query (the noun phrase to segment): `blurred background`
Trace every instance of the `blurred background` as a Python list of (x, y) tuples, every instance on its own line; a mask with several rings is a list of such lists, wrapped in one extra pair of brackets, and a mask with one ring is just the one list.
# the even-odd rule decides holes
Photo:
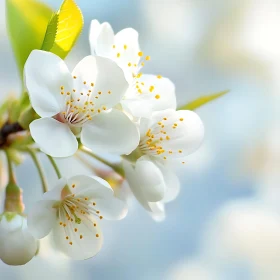
[[(50, 247), (48, 239), (43, 240), (39, 256), (23, 267), (10, 267), (0, 262), (0, 279), (22, 280), (39, 279), (44, 280), (73, 279), (172, 280), (280, 280), (280, 274), (280, 78), (280, 16), (280, 2), (276, 0), (130, 0), (76, 0), (85, 17), (85, 25), (82, 36), (66, 60), (72, 68), (82, 57), (90, 53), (88, 38), (89, 26), (92, 19), (110, 22), (116, 32), (129, 26), (139, 30), (141, 47), (144, 53), (151, 56), (151, 60), (144, 69), (146, 73), (160, 74), (169, 77), (176, 85), (179, 106), (202, 95), (230, 89), (227, 95), (197, 110), (205, 125), (205, 140), (200, 150), (191, 156), (186, 164), (177, 170), (182, 186), (180, 196), (166, 207), (167, 217), (163, 223), (157, 223), (131, 198), (129, 202), (130, 208), (127, 218), (119, 222), (102, 223), (105, 241), (102, 251), (94, 258), (82, 262), (68, 260)], [(0, 0), (0, 67), (1, 99), (10, 92), (17, 92), (21, 86), (5, 26), (5, 2)], [(40, 182), (31, 161), (28, 157), (24, 164), (17, 168), (17, 177), (23, 190), (27, 213), (32, 204), (41, 197)], [(73, 160), (59, 160), (60, 165), (64, 174), (90, 172)], [(56, 176), (45, 161), (49, 183), (54, 182)], [(59, 0), (44, 0), (56, 10), (61, 4)]]

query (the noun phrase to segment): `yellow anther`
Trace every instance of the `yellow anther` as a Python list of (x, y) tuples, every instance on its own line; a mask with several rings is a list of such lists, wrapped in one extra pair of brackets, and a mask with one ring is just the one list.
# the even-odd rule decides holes
[(163, 77), (161, 75), (157, 75), (157, 78), (160, 79)]
[(76, 228), (73, 230), (76, 232), (79, 230)]
[(70, 237), (66, 236), (66, 240), (70, 239), (68, 238)]
[(92, 203), (94, 207), (96, 204), (95, 202)]
[(116, 46), (114, 45), (111, 47), (116, 48)]
[(142, 57), (143, 56), (143, 52), (139, 51), (141, 52), (138, 52), (138, 56)]
[(100, 95), (103, 93), (100, 91), (97, 93)]
[(84, 238), (83, 237), (83, 235), (80, 235), (80, 239)]
[(167, 120), (166, 116), (165, 118), (164, 116), (163, 120)]
[(150, 56), (146, 56), (145, 60), (147, 61), (151, 59), (151, 57)]
[(185, 119), (181, 118), (178, 120), (182, 121)]
[(100, 219), (103, 219), (103, 216), (100, 216)]
[(91, 83), (92, 88), (94, 85), (94, 83)]
[(119, 58), (120, 57), (120, 53), (117, 53), (117, 57)]
[(142, 76), (142, 73), (138, 73), (136, 77), (139, 78)]
[(180, 153), (182, 153), (182, 150), (177, 151)]
[(146, 64), (143, 62), (141, 62), (141, 66), (144, 66)]
[(154, 89), (154, 86), (150, 86), (149, 90), (151, 93)]
[(124, 49), (126, 50), (127, 49), (127, 45), (124, 45)]
[(73, 76), (74, 79), (78, 78), (76, 77), (78, 76)]
[(73, 245), (73, 243), (71, 242), (68, 243), (71, 245)]
[(61, 95), (65, 94), (63, 93), (65, 92), (61, 92)]
[(166, 136), (166, 140), (170, 140), (170, 137), (168, 136)]
[(141, 89), (140, 89), (138, 89), (138, 93), (140, 93), (141, 95), (142, 91)]
[(84, 81), (83, 84), (86, 84), (86, 81)]
[(97, 214), (101, 213), (99, 212), (101, 211), (96, 211)]
[(70, 92), (67, 92), (67, 95), (70, 95)]
[(109, 89), (108, 94), (111, 94), (111, 91)]
[(87, 202), (88, 198), (87, 197), (84, 198)]
[(96, 234), (97, 239), (99, 236), (99, 234)]
[(128, 66), (128, 67), (132, 67), (130, 66), (132, 65), (129, 61)]
[(95, 226), (93, 227), (96, 227), (96, 223), (92, 224)]
[(73, 183), (72, 188), (75, 188), (76, 185), (74, 184)]
[(63, 223), (61, 222), (58, 224), (63, 225)]
[(160, 95), (158, 94), (154, 96), (156, 97), (154, 98), (159, 99), (160, 97)]
[(100, 111), (102, 110), (98, 109), (98, 113), (102, 112)]
[(177, 123), (174, 123), (174, 126), (177, 126)]
[(164, 158), (164, 160), (168, 159), (165, 157), (167, 156), (162, 157)]

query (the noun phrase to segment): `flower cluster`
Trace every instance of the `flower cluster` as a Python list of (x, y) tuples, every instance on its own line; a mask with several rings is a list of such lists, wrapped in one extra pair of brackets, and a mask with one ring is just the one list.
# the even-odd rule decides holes
[[(180, 191), (180, 184), (173, 167), (176, 162), (185, 163), (185, 157), (199, 148), (204, 136), (204, 128), (201, 120), (195, 112), (186, 110), (176, 110), (177, 106), (176, 102), (175, 87), (172, 81), (160, 75), (142, 74), (142, 68), (152, 57), (144, 54), (139, 45), (137, 31), (129, 27), (115, 34), (109, 23), (103, 23), (93, 20), (90, 29), (89, 39), (91, 54), (83, 58), (71, 72), (63, 59), (49, 51), (33, 50), (26, 61), (24, 68), (24, 84), (34, 113), (28, 129), (33, 140), (32, 147), (21, 150), (29, 153), (37, 166), (44, 186), (44, 180), (36, 154), (41, 151), (48, 156), (56, 171), (59, 178), (55, 186), (49, 192), (45, 187), (42, 199), (36, 203), (26, 217), (22, 214), (23, 208), (21, 193), (14, 184), (10, 189), (12, 195), (6, 197), (6, 211), (0, 218), (0, 257), (5, 263), (19, 265), (27, 262), (38, 252), (38, 240), (50, 234), (53, 236), (57, 249), (74, 259), (87, 259), (97, 254), (101, 248), (103, 239), (100, 224), (102, 219), (117, 220), (124, 218), (128, 210), (126, 202), (128, 197), (108, 183), (104, 172), (94, 171), (101, 177), (81, 175), (65, 178), (61, 176), (53, 158), (71, 157), (82, 151), (93, 156), (109, 166), (118, 178), (110, 176), (121, 186), (123, 180), (127, 180), (131, 193), (156, 221), (162, 221), (165, 216), (165, 204), (175, 199)], [(104, 153), (118, 155), (121, 159), (119, 164), (110, 164), (95, 154)], [(18, 193), (15, 204), (14, 189)]]
[[(150, 61), (150, 56), (145, 56), (139, 47), (137, 31), (130, 28), (124, 29), (115, 35), (110, 25), (93, 20), (91, 24), (90, 37), (91, 55), (81, 60), (71, 73), (62, 59), (52, 53), (36, 50), (31, 53), (25, 65), (25, 82), (32, 106), (40, 118), (33, 121), (30, 125), (31, 135), (41, 150), (52, 157), (67, 157), (73, 155), (78, 149), (78, 142), (90, 150), (117, 154), (122, 156), (125, 175), (132, 192), (145, 209), (149, 211), (155, 219), (160, 220), (164, 218), (164, 204), (176, 198), (179, 192), (180, 184), (175, 174), (170, 167), (174, 161), (178, 160), (184, 163), (184, 158), (198, 148), (203, 138), (204, 131), (202, 122), (196, 113), (186, 110), (176, 111), (175, 86), (170, 80), (159, 75), (142, 74), (141, 70), (146, 61)], [(107, 182), (99, 178), (91, 178), (82, 175), (68, 179), (60, 179), (56, 188), (44, 195), (44, 200), (37, 203), (28, 218), (29, 229), (35, 237), (42, 238), (52, 230), (59, 249), (74, 258), (83, 259), (91, 257), (99, 251), (102, 241), (102, 237), (98, 221), (103, 218), (115, 219), (124, 218), (126, 211), (124, 202), (113, 195), (113, 192)]]

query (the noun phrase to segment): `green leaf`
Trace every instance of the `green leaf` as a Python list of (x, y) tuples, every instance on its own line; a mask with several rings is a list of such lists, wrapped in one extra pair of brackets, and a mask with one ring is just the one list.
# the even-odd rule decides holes
[(53, 11), (46, 5), (35, 0), (6, 0), (6, 12), (7, 28), (9, 35), (11, 43), (15, 56), (21, 78), (23, 78), (23, 68), (27, 58), (32, 50), (37, 49), (41, 49), (48, 23), (52, 15)]
[(57, 32), (58, 18), (58, 14), (56, 13), (55, 12), (51, 18), (50, 22), (48, 24), (44, 39), (43, 44), (41, 48), (43, 50), (49, 51), (54, 45), (55, 39)]
[(59, 10), (51, 19), (48, 25), (46, 34), (42, 46), (41, 50), (49, 51), (59, 56), (64, 59), (73, 47), (77, 40), (82, 30), (83, 26), (83, 16), (79, 8), (73, 0), (64, 0), (64, 1)]
[(178, 110), (194, 110), (200, 107), (205, 104), (210, 102), (220, 97), (229, 92), (229, 90), (227, 90), (217, 93), (201, 97), (185, 105), (178, 108)]

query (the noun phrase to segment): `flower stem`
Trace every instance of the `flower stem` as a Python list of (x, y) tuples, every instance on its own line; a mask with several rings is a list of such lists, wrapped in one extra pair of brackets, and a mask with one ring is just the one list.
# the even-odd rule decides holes
[(55, 161), (52, 156), (47, 155), (47, 156), (50, 161), (50, 162), (54, 169), (57, 175), (58, 179), (62, 178), (61, 174), (57, 165)]
[(106, 165), (112, 169), (118, 174), (123, 177), (124, 177), (124, 172), (121, 166), (114, 164), (99, 156), (90, 151), (83, 146), (80, 146), (79, 150), (82, 152), (83, 152), (88, 155), (97, 160), (105, 165)]
[(6, 149), (4, 149), (5, 154), (6, 154), (8, 169), (9, 183), (16, 183), (13, 170), (11, 158), (8, 150)]
[(27, 151), (30, 155), (38, 171), (38, 173), (40, 177), (43, 190), (44, 193), (48, 191), (48, 189), (45, 175), (44, 174), (41, 164), (39, 161), (37, 156), (35, 152), (31, 148), (27, 147), (26, 149)]

